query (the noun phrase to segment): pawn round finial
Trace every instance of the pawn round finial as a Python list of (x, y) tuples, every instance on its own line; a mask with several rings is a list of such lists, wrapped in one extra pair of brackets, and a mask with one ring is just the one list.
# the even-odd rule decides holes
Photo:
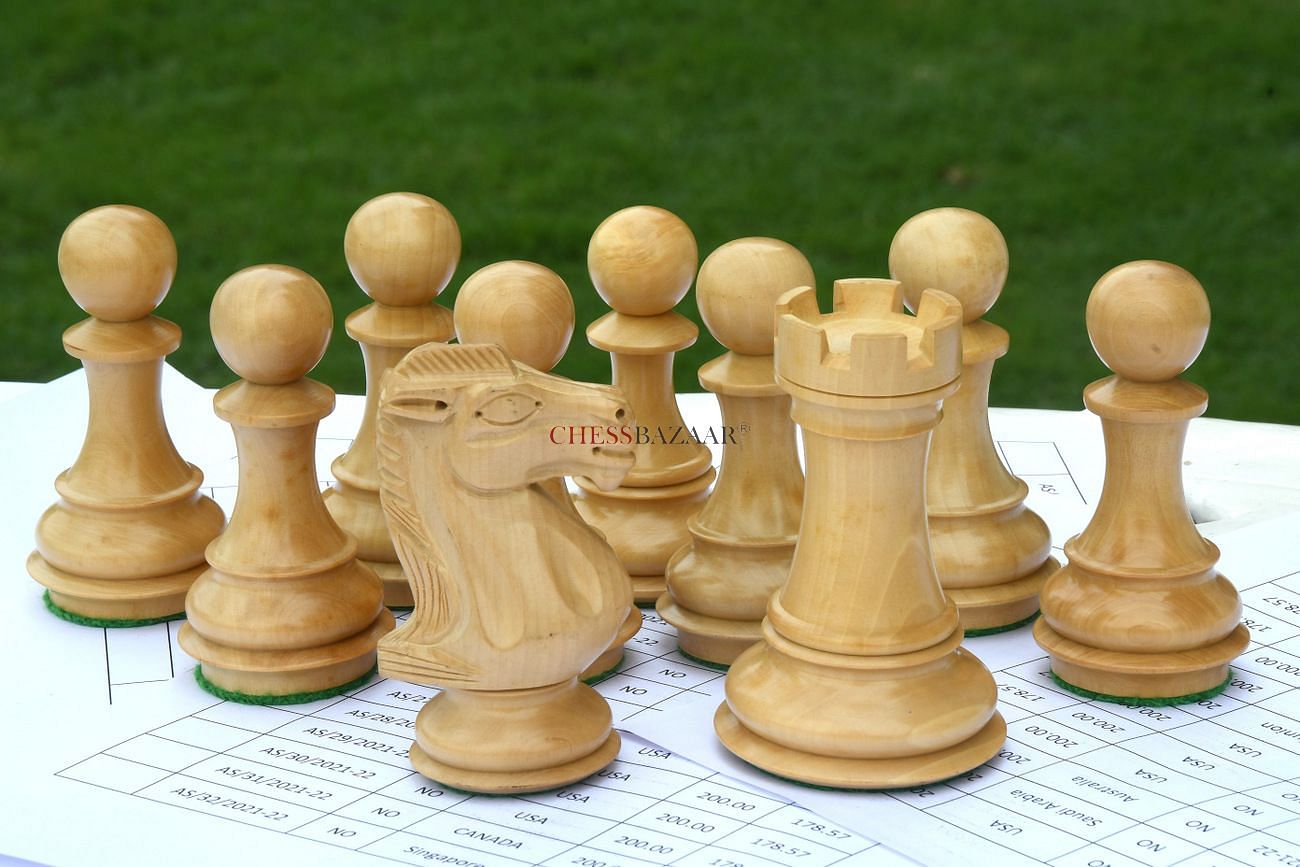
[(710, 333), (728, 349), (742, 355), (772, 355), (774, 350), (775, 328), (774, 306), (778, 298), (790, 289), (815, 285), (815, 278), (810, 264), (800, 251), (784, 241), (763, 237), (749, 237), (731, 241), (714, 250), (705, 260), (699, 271), (696, 294), (701, 316)]
[(1179, 266), (1164, 261), (1140, 260), (1117, 266), (1102, 276), (1091, 290), (1086, 307), (1086, 321), (1089, 337), (1098, 356), (1108, 368), (1126, 379), (1144, 382), (1167, 381), (1179, 375), (1196, 360), (1205, 344), (1211, 320), (1210, 306), (1204, 289), (1194, 276)]
[(95, 318), (112, 322), (134, 321), (152, 313), (169, 291), (177, 267), (177, 249), (169, 229), (159, 218), (147, 210), (128, 205), (107, 205), (85, 212), (72, 221), (62, 235), (58, 252), (59, 271), (69, 293), (81, 308)]
[(458, 225), (448, 209), (431, 197), (409, 192), (395, 192), (375, 197), (358, 208), (347, 224), (344, 241), (345, 258), (356, 282), (374, 301), (391, 306), (418, 306), (432, 301), (447, 285), (459, 262), (461, 251), (461, 238)]
[(651, 316), (667, 313), (683, 298), (691, 286), (698, 264), (698, 250), (695, 238), (688, 226), (676, 215), (662, 208), (642, 205), (623, 209), (606, 218), (593, 233), (588, 250), (589, 273), (598, 294), (615, 311), (626, 315)]
[(210, 328), (218, 353), (230, 369), (249, 382), (265, 385), (284, 385), (300, 379), (318, 363), (324, 354), (333, 326), (333, 313), (327, 294), (318, 282), (303, 271), (283, 265), (259, 265), (243, 269), (225, 280), (218, 289), (211, 305)]
[(455, 328), (460, 343), (494, 343), (503, 347), (509, 356), (540, 371), (548, 372), (560, 361), (568, 347), (575, 325), (575, 307), (570, 291), (558, 274), (539, 264), (516, 260), (499, 262), (483, 267), (470, 276), (459, 290), (454, 307)]
[(943, 207), (920, 212), (905, 222), (894, 236), (889, 253), (889, 266), (892, 277), (902, 283), (908, 308), (915, 311), (923, 290), (933, 288), (953, 295), (963, 306), (963, 322), (970, 323), (982, 317), (995, 303), (1002, 291), (1009, 269), (1009, 255), (1005, 240), (993, 221), (976, 212), (958, 207)]

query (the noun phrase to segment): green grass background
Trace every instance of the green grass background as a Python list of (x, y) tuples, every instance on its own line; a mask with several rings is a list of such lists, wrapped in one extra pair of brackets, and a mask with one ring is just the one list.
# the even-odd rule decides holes
[[(786, 239), (806, 252), (826, 293), (835, 277), (884, 275), (891, 234), (912, 213), (943, 204), (974, 208), (998, 222), (1011, 248), (1008, 289), (989, 317), (1012, 332), (1012, 351), (996, 369), (991, 399), (997, 405), (1078, 408), (1082, 386), (1105, 373), (1089, 347), (1082, 316), (1088, 291), (1103, 271), (1130, 258), (1165, 258), (1187, 267), (1205, 283), (1215, 314), (1208, 346), (1188, 376), (1211, 389), (1211, 415), (1300, 423), (1300, 295), (1300, 5), (1292, 2), (462, 3), (275, 2), (213, 3), (5, 2), (0, 53), (0, 378), (43, 380), (75, 368), (58, 335), (81, 315), (59, 284), (55, 255), (61, 230), (80, 211), (108, 202), (140, 204), (168, 222), (180, 247), (180, 274), (159, 313), (183, 324), (187, 340), (172, 361), (209, 386), (231, 381), (207, 333), (207, 306), (219, 282), (241, 266), (270, 261), (301, 266), (328, 287), (340, 326), (315, 376), (345, 392), (364, 388), (360, 355), (341, 330), (342, 317), (365, 301), (342, 260), (342, 232), (353, 209), (377, 193), (407, 189), (432, 195), (452, 209), (462, 229), (465, 256), (442, 303), (481, 265), (504, 258), (534, 259), (560, 272), (576, 295), (579, 331), (560, 373), (608, 382), (608, 360), (582, 340), (581, 329), (605, 311), (585, 273), (585, 250), (591, 231), (609, 212), (646, 202), (673, 209), (694, 229), (703, 255), (731, 238), (759, 234)], [(677, 360), (677, 388), (697, 391), (696, 369), (721, 348), (706, 334)]]

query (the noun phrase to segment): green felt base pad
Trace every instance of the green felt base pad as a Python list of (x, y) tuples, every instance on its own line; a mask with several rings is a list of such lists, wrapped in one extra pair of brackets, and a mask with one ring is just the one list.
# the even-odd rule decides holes
[(597, 685), (617, 673), (619, 666), (623, 663), (624, 656), (621, 654), (614, 666), (601, 673), (582, 680), (583, 683), (589, 686)]
[(1033, 623), (1041, 613), (1036, 611), (1027, 617), (1018, 621), (1002, 626), (977, 629), (971, 629), (965, 630), (965, 637), (977, 637), (991, 635), (1015, 630)]
[(185, 615), (183, 611), (170, 615), (154, 618), (135, 620), (86, 617), (64, 609), (53, 602), (47, 589), (42, 598), (46, 609), (55, 616), (66, 621), (83, 626), (103, 628), (131, 628), (151, 625), (184, 619)]
[(377, 674), (377, 667), (372, 668), (361, 676), (349, 682), (324, 690), (283, 695), (252, 695), (224, 689), (214, 684), (203, 675), (201, 666), (196, 666), (194, 672), (196, 681), (202, 689), (224, 700), (253, 705), (284, 705), (308, 703), (337, 696), (364, 685)]
[(1074, 694), (1094, 700), (1134, 707), (1159, 707), (1192, 704), (1211, 698), (1223, 692), (1231, 681), (1233, 675), (1230, 669), (1228, 678), (1220, 684), (1204, 691), (1181, 696), (1148, 698), (1119, 696), (1093, 692), (1070, 683), (1059, 677), (1054, 671), (1050, 673), (1052, 680), (1060, 687)]
[[(737, 756), (743, 762), (750, 767), (771, 778), (794, 784), (804, 788), (835, 793), (871, 793), (896, 791), (901, 792), (915, 791), (918, 787), (914, 785), (894, 788), (850, 788), (825, 786), (779, 775), (753, 764)], [(965, 779), (971, 772), (965, 772), (946, 779), (924, 784), (927, 787), (942, 785), (960, 779)]]
[(723, 664), (714, 662), (697, 657), (683, 650), (678, 646), (678, 652), (693, 663), (715, 670), (725, 672), (729, 670), (730, 666)]

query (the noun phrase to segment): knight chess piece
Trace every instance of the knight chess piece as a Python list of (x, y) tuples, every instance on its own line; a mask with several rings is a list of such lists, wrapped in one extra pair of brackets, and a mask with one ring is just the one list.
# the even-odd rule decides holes
[(724, 431), (746, 430), (733, 442), (724, 442), (721, 472), (704, 509), (687, 523), (692, 539), (667, 564), (667, 591), (656, 604), (660, 616), (677, 628), (680, 649), (689, 655), (717, 665), (730, 665), (741, 652), (762, 638), (760, 624), (770, 597), (786, 581), (798, 535), (804, 488), (789, 397), (776, 381), (773, 357), (775, 327), (772, 312), (776, 300), (790, 289), (814, 284), (812, 268), (797, 248), (772, 238), (744, 238), (722, 245), (705, 260), (698, 275), (697, 298), (702, 318), (713, 336), (730, 351), (704, 365), (698, 374), (702, 386), (718, 395)]
[(695, 238), (682, 219), (658, 207), (636, 206), (620, 210), (601, 223), (593, 234), (588, 251), (589, 274), (599, 295), (614, 310), (587, 327), (587, 338), (593, 346), (611, 353), (612, 383), (623, 390), (645, 435), (635, 444), (636, 464), (619, 488), (609, 492), (582, 478), (574, 479), (579, 489), (576, 506), (585, 519), (607, 536), (632, 578), (637, 605), (652, 605), (666, 589), (665, 570), (670, 557), (690, 539), (686, 522), (702, 508), (715, 475), (709, 448), (692, 440), (679, 441), (684, 425), (674, 394), (672, 370), (675, 352), (693, 345), (698, 336), (697, 326), (672, 308), (684, 298), (694, 278), (699, 256)]
[(83, 363), (89, 399), (89, 417), (83, 446), (74, 464), (54, 481), (60, 499), (42, 514), (36, 528), (37, 549), (27, 559), (28, 574), (47, 588), (47, 603), (53, 613), (75, 622), (103, 626), (130, 626), (180, 616), (188, 589), (205, 567), (203, 550), (225, 525), (221, 508), (199, 492), (203, 473), (179, 455), (167, 431), (161, 400), (162, 360), (179, 347), (182, 332), (176, 324), (151, 314), (168, 293), (178, 264), (176, 246), (167, 226), (150, 211), (116, 204), (94, 209), (75, 218), (62, 235), (58, 256), (60, 275), (76, 303), (91, 316), (63, 333), (64, 350)]
[(1249, 644), (1248, 630), (1241, 622), (1242, 606), (1234, 586), (1216, 570), (1220, 550), (1199, 534), (1188, 511), (1182, 487), (1182, 450), (1190, 420), (1205, 413), (1208, 393), (1179, 376), (1201, 353), (1210, 327), (1210, 307), (1203, 287), (1189, 272), (1166, 262), (1137, 260), (1108, 271), (1093, 288), (1086, 307), (1087, 330), (1097, 355), (1115, 375), (1091, 383), (1084, 391), (1085, 406), (1101, 419), (1107, 456), (1102, 495), (1090, 524), (1064, 546), (1068, 563), (1048, 580), (1041, 594), (1042, 612), (1033, 636), (1050, 656), (1053, 675), (1064, 685), (1091, 697), (1126, 703), (1174, 704), (1202, 700), (1227, 686), (1230, 662)]
[(802, 426), (807, 478), (800, 539), (787, 583), (770, 599), (761, 642), (741, 653), (726, 676), (726, 699), (715, 716), (715, 728), (725, 747), (748, 763), (780, 776), (822, 786), (846, 788), (895, 788), (935, 782), (969, 770), (993, 757), (1005, 739), (1006, 726), (996, 709), (996, 686), (987, 668), (960, 645), (963, 635), (956, 606), (941, 592), (929, 544), (924, 487), (929, 433), (939, 422), (941, 401), (955, 392), (961, 367), (961, 307), (953, 297), (930, 289), (921, 294), (915, 317), (903, 314), (903, 287), (893, 280), (837, 280), (834, 313), (821, 314), (812, 287), (790, 291), (777, 304), (776, 368), (779, 382), (792, 398), (793, 419)]
[(903, 283), (906, 304), (914, 310), (924, 289), (939, 289), (957, 298), (963, 309), (961, 383), (956, 393), (943, 402), (943, 419), (932, 435), (926, 488), (931, 543), (943, 592), (957, 604), (967, 634), (1000, 631), (1025, 624), (1037, 612), (1040, 587), (1061, 565), (1051, 554), (1051, 535), (1044, 521), (1024, 504), (1029, 487), (1006, 469), (998, 456), (988, 422), (989, 387), (995, 361), (1009, 351), (1009, 333), (982, 318), (1000, 296), (1008, 271), (1008, 250), (1003, 236), (992, 222), (980, 214), (960, 208), (939, 208), (914, 215), (896, 233), (889, 252), (891, 275)]
[[(457, 340), (462, 344), (497, 344), (513, 359), (543, 373), (549, 373), (564, 356), (575, 328), (575, 312), (571, 292), (559, 275), (539, 264), (522, 261), (505, 261), (488, 265), (471, 275), (457, 293), (454, 311)], [(641, 626), (642, 616), (638, 608), (632, 606), (623, 625), (611, 646), (581, 674), (583, 681), (600, 679), (615, 669), (623, 658), (624, 644), (634, 636)], [(577, 520), (583, 520), (575, 508), (563, 475), (539, 481), (539, 486)]]
[(383, 381), (379, 413), (381, 496), (399, 557), (411, 579), (416, 605), (409, 619), (380, 643), (380, 666), (384, 675), (443, 688), (419, 711), (410, 757), (417, 771), (441, 783), (474, 792), (511, 793), (545, 790), (578, 781), (611, 762), (620, 747), (608, 704), (577, 676), (611, 644), (632, 606), (631, 586), (613, 548), (536, 484), (561, 474), (583, 475), (604, 489), (615, 489), (633, 464), (631, 447), (554, 442), (550, 431), (571, 426), (630, 424), (628, 405), (616, 388), (577, 383), (514, 364), (499, 346), (428, 344), (411, 352)]
[(334, 323), (329, 301), (322, 287), (306, 273), (285, 266), (263, 265), (244, 269), (228, 278), (218, 289), (211, 307), (211, 331), (220, 356), (241, 380), (219, 391), (214, 399), (215, 413), (233, 427), (239, 460), (239, 494), (227, 529), (207, 547), (208, 569), (192, 585), (186, 603), (187, 622), (178, 633), (181, 646), (202, 665), (195, 672), (201, 686), (224, 698), (255, 703), (308, 701), (345, 690), (373, 671), (378, 638), (393, 627), (394, 617), (383, 606), (383, 587), (375, 572), (356, 559), (357, 541), (337, 526), (322, 501), (315, 464), (315, 440), (318, 422), (332, 411), (336, 399), (331, 388), (305, 377), (324, 353)]
[(366, 371), (366, 402), (360, 426), (351, 447), (334, 461), (331, 468), (338, 484), (324, 492), (325, 504), (338, 525), (358, 540), (358, 556), (383, 580), (386, 606), (407, 608), (413, 604), (410, 587), (396, 555), (380, 505), (375, 427), (379, 385), (383, 375), (413, 348), (429, 341), (448, 342), (454, 333), (451, 312), (434, 301), (450, 281), (461, 256), (461, 236), (455, 219), (441, 203), (420, 194), (402, 192), (381, 195), (363, 204), (349, 220), (344, 239), (345, 256), (355, 281), (374, 302), (353, 312), (346, 320), (346, 333), (360, 344)]

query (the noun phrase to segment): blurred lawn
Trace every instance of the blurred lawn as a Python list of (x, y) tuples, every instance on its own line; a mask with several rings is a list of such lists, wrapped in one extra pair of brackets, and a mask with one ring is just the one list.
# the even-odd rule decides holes
[[(560, 373), (607, 382), (609, 362), (581, 339), (581, 328), (605, 311), (584, 273), (587, 238), (603, 216), (632, 203), (654, 203), (678, 212), (696, 232), (702, 255), (735, 236), (762, 234), (787, 239), (807, 253), (826, 292), (835, 277), (883, 275), (892, 232), (913, 212), (947, 203), (981, 210), (1001, 226), (1013, 254), (1009, 287), (989, 317), (1012, 331), (1012, 352), (996, 369), (992, 399), (998, 405), (1077, 408), (1083, 385), (1104, 373), (1087, 343), (1082, 310), (1091, 284), (1109, 267), (1132, 258), (1164, 258), (1185, 266), (1205, 283), (1216, 315), (1208, 346), (1189, 376), (1210, 388), (1213, 415), (1300, 423), (1297, 281), (1300, 267), (1300, 5), (1288, 2), (1194, 3), (929, 2), (768, 4), (658, 3), (118, 3), (80, 1), (6, 5), (0, 60), (0, 379), (47, 379), (75, 367), (60, 347), (59, 332), (81, 316), (58, 280), (55, 253), (61, 229), (81, 211), (106, 202), (138, 203), (163, 217), (178, 239), (181, 272), (160, 313), (183, 324), (188, 338), (172, 362), (207, 385), (231, 381), (207, 334), (206, 306), (221, 279), (245, 265), (274, 260), (305, 268), (330, 290), (340, 327), (316, 377), (346, 392), (363, 388), (361, 357), (341, 329), (343, 315), (364, 302), (342, 259), (342, 230), (355, 207), (381, 191), (412, 190), (432, 195), (453, 210), (463, 231), (465, 256), (443, 303), (475, 268), (502, 258), (529, 258), (556, 269), (577, 299), (579, 332)], [(706, 334), (678, 359), (677, 388), (697, 391), (696, 369), (721, 349)]]

